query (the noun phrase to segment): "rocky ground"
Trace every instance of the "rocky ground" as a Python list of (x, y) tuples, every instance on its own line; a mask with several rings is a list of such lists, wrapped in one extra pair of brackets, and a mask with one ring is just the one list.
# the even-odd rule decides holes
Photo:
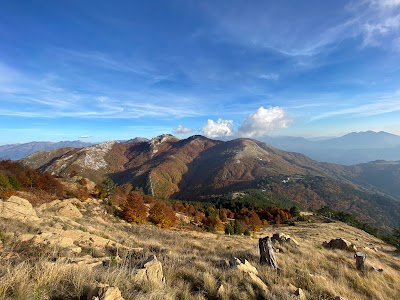
[[(101, 299), (105, 300), (130, 299), (400, 299), (400, 259), (394, 248), (362, 231), (338, 222), (326, 223), (310, 215), (310, 221), (287, 227), (266, 226), (256, 237), (228, 236), (221, 233), (214, 234), (179, 228), (168, 230), (159, 229), (151, 225), (131, 225), (113, 216), (114, 208), (97, 199), (89, 199), (83, 202), (77, 199), (58, 200), (33, 207), (28, 200), (14, 196), (0, 203), (0, 299)], [(279, 232), (273, 240), (276, 259), (280, 270), (259, 263), (258, 237), (272, 236)], [(353, 251), (361, 251), (367, 254), (365, 272), (357, 271)], [(332, 239), (341, 239), (328, 244)]]

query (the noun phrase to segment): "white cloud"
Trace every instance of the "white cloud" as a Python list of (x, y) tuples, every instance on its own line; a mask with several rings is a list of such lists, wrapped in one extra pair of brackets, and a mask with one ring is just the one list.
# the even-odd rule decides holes
[(93, 136), (87, 135), (82, 135), (78, 138), (85, 139), (90, 138)]
[(375, 6), (382, 9), (395, 7), (396, 6), (400, 5), (400, 0), (370, 0), (368, 1), (371, 6)]
[(176, 134), (186, 134), (191, 132), (194, 130), (191, 128), (185, 127), (181, 125), (178, 125), (175, 129), (174, 127), (173, 133)]
[(284, 109), (280, 107), (272, 107), (266, 110), (264, 107), (260, 107), (256, 112), (248, 116), (242, 123), (238, 130), (238, 134), (243, 137), (261, 137), (266, 135), (272, 130), (276, 128), (285, 128), (288, 126), (289, 120), (287, 115)]
[[(382, 39), (383, 37), (393, 33), (400, 29), (400, 15), (395, 16), (387, 18), (378, 22), (370, 23), (366, 23), (364, 26), (364, 35), (363, 46), (379, 46), (383, 43)], [(393, 42), (397, 41), (394, 38)]]
[(279, 75), (275, 73), (269, 73), (267, 74), (261, 74), (259, 77), (260, 79), (271, 80), (275, 81), (279, 79)]
[(272, 107), (267, 109), (261, 106), (257, 111), (247, 116), (236, 131), (234, 129), (234, 124), (233, 120), (226, 120), (218, 119), (216, 123), (213, 120), (209, 119), (207, 123), (203, 126), (202, 131), (204, 135), (210, 138), (233, 137), (261, 137), (267, 135), (272, 130), (278, 128), (286, 128), (290, 121), (285, 110), (280, 107)]
[(220, 117), (215, 123), (212, 119), (208, 119), (207, 123), (203, 126), (202, 131), (205, 136), (210, 138), (229, 137), (234, 135), (234, 130), (233, 128), (234, 124), (233, 120), (222, 120)]

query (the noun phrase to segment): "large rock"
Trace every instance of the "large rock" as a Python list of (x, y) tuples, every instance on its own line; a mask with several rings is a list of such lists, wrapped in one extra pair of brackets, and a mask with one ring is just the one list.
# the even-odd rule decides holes
[(11, 196), (8, 200), (4, 201), (0, 201), (0, 217), (7, 219), (16, 219), (24, 221), (40, 221), (36, 213), (31, 204), (28, 200), (21, 198), (17, 196)]
[(336, 238), (338, 239), (333, 239), (329, 242), (323, 242), (322, 245), (323, 247), (331, 249), (337, 249), (349, 251), (357, 251), (357, 248), (347, 240), (340, 238)]
[(89, 293), (87, 296), (87, 300), (124, 300), (118, 287), (109, 286), (105, 284), (101, 284), (91, 291)]
[(258, 273), (257, 269), (253, 266), (246, 260), (244, 260), (244, 263), (239, 259), (235, 257), (231, 257), (230, 263), (231, 267), (241, 271), (245, 276), (251, 282), (261, 290), (265, 296), (268, 292), (268, 286), (258, 277)]
[(165, 281), (161, 262), (157, 259), (155, 255), (151, 255), (147, 260), (142, 263), (140, 268), (136, 270), (136, 274), (134, 276), (134, 281), (138, 283), (150, 283), (158, 287), (160, 287), (164, 285)]
[(79, 219), (83, 217), (83, 216), (77, 207), (71, 203), (67, 203), (67, 204), (61, 206), (57, 211), (57, 215), (67, 217), (71, 219)]
[(232, 268), (235, 268), (240, 270), (244, 272), (250, 272), (256, 274), (254, 275), (258, 275), (258, 273), (257, 269), (253, 266), (245, 259), (243, 264), (241, 261), (241, 260), (235, 257), (232, 257), (229, 263)]
[(76, 205), (78, 205), (82, 202), (79, 199), (75, 198), (72, 198), (61, 201), (62, 200), (55, 200), (51, 202), (43, 204), (37, 208), (38, 214), (42, 213), (46, 214), (50, 213), (51, 215), (55, 215), (63, 217), (66, 217), (70, 219), (79, 219), (83, 217)]
[(296, 241), (296, 240), (288, 235), (286, 235), (282, 233), (274, 233), (272, 237), (271, 236), (271, 240), (274, 244), (275, 243), (277, 242), (282, 244), (285, 243), (293, 244), (297, 246), (300, 244)]

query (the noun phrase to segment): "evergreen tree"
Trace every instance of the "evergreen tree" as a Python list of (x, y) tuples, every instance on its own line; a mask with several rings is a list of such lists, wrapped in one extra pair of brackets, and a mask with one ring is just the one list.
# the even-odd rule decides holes
[(234, 234), (236, 234), (241, 235), (243, 232), (241, 224), (239, 220), (235, 220), (234, 225)]
[(233, 235), (234, 233), (234, 229), (231, 223), (227, 223), (225, 227), (225, 234), (229, 235)]

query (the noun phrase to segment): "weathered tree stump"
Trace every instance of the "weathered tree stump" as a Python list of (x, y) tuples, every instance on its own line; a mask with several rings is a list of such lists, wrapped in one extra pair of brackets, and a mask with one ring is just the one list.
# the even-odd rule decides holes
[(276, 260), (272, 244), (271, 238), (268, 235), (267, 237), (259, 239), (260, 259), (260, 264), (268, 264), (273, 267), (273, 268), (278, 270), (280, 269)]
[(362, 271), (366, 270), (365, 269), (364, 262), (365, 264), (366, 256), (367, 256), (366, 253), (362, 252), (356, 252), (354, 256), (354, 257), (356, 260), (356, 266), (357, 270)]

